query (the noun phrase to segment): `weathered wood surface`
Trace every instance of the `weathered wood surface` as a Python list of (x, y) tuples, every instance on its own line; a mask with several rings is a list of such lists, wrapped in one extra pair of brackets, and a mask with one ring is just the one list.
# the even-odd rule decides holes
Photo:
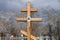
[[(42, 20), (42, 18), (31, 18), (31, 20), (29, 21), (34, 22), (41, 22)], [(16, 18), (17, 21), (22, 22), (27, 22), (27, 18)]]
[[(31, 7), (30, 12), (37, 12), (37, 9), (36, 8), (32, 8)], [(21, 12), (27, 12), (27, 8), (21, 8)]]
[[(27, 12), (27, 18), (16, 18), (16, 20), (21, 22), (24, 21), (22, 22), (27, 22), (27, 34), (28, 40), (31, 40), (31, 35), (30, 26), (31, 24), (29, 23), (34, 22), (41, 22), (42, 20), (42, 18), (31, 18), (31, 12), (36, 12), (38, 10), (35, 8), (31, 8), (31, 3), (29, 2), (27, 2), (27, 8), (22, 8), (21, 11), (23, 12)], [(24, 35), (26, 35), (25, 33)], [(32, 38), (34, 38), (33, 36)], [(28, 19), (28, 17), (29, 17), (29, 18)]]
[[(26, 36), (29, 36), (26, 34), (28, 33), (23, 30), (20, 30), (20, 32)], [(31, 39), (36, 40), (38, 40), (38, 37), (32, 36), (34, 35), (31, 35)]]

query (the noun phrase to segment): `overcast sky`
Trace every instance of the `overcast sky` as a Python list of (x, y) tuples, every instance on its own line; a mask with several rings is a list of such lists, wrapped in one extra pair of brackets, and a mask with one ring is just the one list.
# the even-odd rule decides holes
[[(47, 20), (47, 16), (44, 13), (42, 13), (42, 11), (41, 11), (42, 9), (41, 8), (43, 8), (49, 6), (55, 9), (55, 10), (60, 10), (60, 1), (59, 0), (30, 0), (31, 1), (31, 4), (33, 7), (36, 7), (37, 9), (40, 9), (38, 11), (36, 14), (33, 15), (36, 17), (36, 15), (38, 15), (37, 17), (43, 17), (44, 21), (46, 21)], [(5, 10), (5, 11), (16, 11), (16, 12), (20, 12), (20, 8), (26, 7), (26, 2), (28, 2), (28, 0), (0, 0), (0, 10)], [(10, 14), (8, 16), (10, 15), (10, 16), (12, 15), (13, 16), (13, 14), (12, 13)], [(41, 15), (39, 15), (40, 13)], [(4, 15), (2, 14), (4, 16)], [(38, 13), (38, 14), (37, 13)], [(0, 15), (1, 15), (1, 14)], [(44, 22), (43, 22), (44, 23)]]
[[(29, 1), (27, 0), (0, 0), (0, 10), (8, 10), (6, 9), (11, 10), (18, 10), (19, 12), (20, 7), (27, 6), (24, 4), (27, 4), (25, 3)], [(36, 8), (44, 7), (49, 5), (54, 8), (56, 9), (60, 9), (60, 5), (59, 0), (29, 0), (32, 2), (30, 3), (34, 5), (32, 6), (38, 7)]]

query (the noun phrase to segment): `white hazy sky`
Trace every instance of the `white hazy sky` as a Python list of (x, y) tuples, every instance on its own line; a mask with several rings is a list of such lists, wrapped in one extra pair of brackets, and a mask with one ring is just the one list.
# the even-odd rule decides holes
[[(28, 2), (28, 0), (0, 0), (0, 9), (11, 9), (11, 10), (15, 9), (15, 10), (21, 7), (23, 7), (26, 6), (26, 2)], [(35, 6), (35, 7), (40, 8), (40, 7), (45, 7), (49, 5), (52, 7), (56, 9), (60, 9), (60, 3), (59, 0), (30, 0), (32, 5)], [(14, 8), (12, 9), (12, 8)]]
[[(39, 13), (34, 15), (34, 16), (39, 15), (39, 18), (41, 16), (39, 14), (41, 13), (41, 14), (44, 18), (45, 21), (47, 19), (46, 15), (42, 13), (40, 7), (41, 8), (44, 8), (48, 6), (50, 6), (56, 10), (60, 10), (60, 4), (59, 0), (30, 0), (33, 7), (35, 7), (39, 9), (40, 11), (40, 12), (37, 12)], [(20, 8), (26, 7), (26, 2), (28, 2), (28, 0), (0, 0), (0, 10), (8, 10), (20, 12)]]

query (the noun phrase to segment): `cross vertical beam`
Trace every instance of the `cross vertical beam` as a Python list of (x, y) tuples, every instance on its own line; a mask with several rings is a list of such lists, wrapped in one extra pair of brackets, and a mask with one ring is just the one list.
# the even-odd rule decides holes
[[(28, 36), (28, 40), (30, 40), (31, 35), (30, 32), (30, 21), (27, 20), (27, 30)], [(27, 17), (31, 17), (30, 16), (30, 2), (28, 2), (27, 5)], [(27, 19), (28, 19), (29, 18), (27, 18)]]
[(31, 10), (30, 6), (30, 2), (28, 2), (27, 5), (27, 16), (30, 16), (30, 10), (31, 12), (30, 8)]
[(30, 40), (31, 35), (30, 32), (30, 22), (27, 22), (27, 30), (28, 36), (28, 40)]

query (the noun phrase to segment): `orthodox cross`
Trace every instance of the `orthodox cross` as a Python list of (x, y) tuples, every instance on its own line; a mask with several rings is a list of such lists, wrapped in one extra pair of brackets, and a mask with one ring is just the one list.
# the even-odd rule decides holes
[(31, 39), (30, 27), (31, 24), (29, 23), (34, 22), (38, 22), (42, 21), (42, 18), (33, 18), (29, 17), (32, 15), (29, 13), (34, 12), (38, 11), (37, 10), (36, 8), (31, 8), (31, 6), (30, 2), (27, 2), (27, 8), (23, 8), (22, 7), (21, 12), (27, 12), (27, 18), (16, 18), (17, 21), (27, 22), (27, 36), (28, 40), (32, 40)]

